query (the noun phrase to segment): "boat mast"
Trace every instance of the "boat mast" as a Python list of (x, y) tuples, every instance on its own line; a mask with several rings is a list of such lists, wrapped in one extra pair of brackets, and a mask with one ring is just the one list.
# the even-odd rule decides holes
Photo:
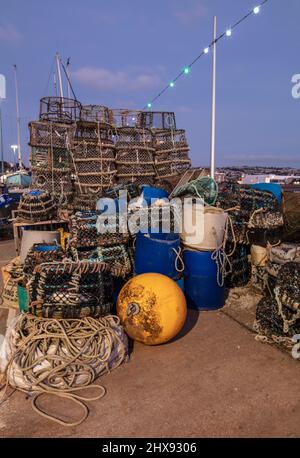
[(60, 97), (62, 98), (64, 97), (63, 92), (62, 80), (61, 76), (60, 59), (59, 53), (57, 51), (56, 56), (57, 69), (59, 82), (60, 92)]
[(22, 170), (23, 168), (22, 160), (21, 147), (21, 130), (20, 121), (19, 102), (19, 91), (17, 73), (17, 67), (14, 63), (13, 67), (14, 67), (15, 84), (16, 98), (16, 107), (17, 121), (17, 125), (18, 145), (18, 157), (19, 169)]

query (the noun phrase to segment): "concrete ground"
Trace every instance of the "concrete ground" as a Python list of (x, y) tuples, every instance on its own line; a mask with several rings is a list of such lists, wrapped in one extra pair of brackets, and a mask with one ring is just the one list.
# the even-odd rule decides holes
[[(21, 393), (15, 392), (0, 407), (0, 437), (279, 437), (300, 437), (300, 364), (292, 359), (290, 355), (272, 346), (255, 341), (253, 334), (235, 318), (232, 310), (223, 312), (205, 313), (189, 312), (185, 328), (177, 339), (163, 346), (148, 347), (136, 342), (129, 362), (100, 380), (108, 392), (101, 400), (89, 403), (90, 414), (87, 420), (78, 427), (66, 428), (41, 417), (32, 411), (29, 400)], [(52, 398), (41, 400), (43, 407), (60, 414), (67, 420), (75, 419), (81, 413), (68, 402)], [(7, 259), (11, 252), (8, 244), (6, 248), (0, 245), (0, 257)], [(243, 295), (235, 297), (237, 305), (239, 300), (243, 310)]]

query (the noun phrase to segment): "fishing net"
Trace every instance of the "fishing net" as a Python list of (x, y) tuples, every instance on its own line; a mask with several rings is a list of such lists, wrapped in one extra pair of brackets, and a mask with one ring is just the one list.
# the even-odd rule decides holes
[(75, 261), (80, 261), (84, 260), (100, 262), (104, 262), (109, 268), (109, 270), (114, 277), (122, 277), (124, 278), (128, 276), (132, 273), (133, 267), (132, 259), (127, 246), (123, 244), (106, 247), (98, 247), (71, 249), (72, 255)]
[(118, 183), (152, 184), (155, 176), (154, 161), (153, 155), (155, 150), (153, 143), (153, 139), (151, 131), (146, 129), (141, 129), (129, 127), (122, 127), (117, 129), (116, 150), (116, 162)]
[(18, 211), (18, 218), (24, 220), (35, 222), (49, 220), (53, 219), (55, 217), (57, 209), (53, 199), (49, 193), (45, 191), (35, 190), (23, 194), (20, 200)]
[(37, 316), (47, 318), (76, 318), (88, 316), (98, 317), (110, 313), (113, 306), (113, 291), (111, 274), (107, 270), (107, 266), (102, 262), (74, 262), (56, 263), (42, 263), (36, 267), (33, 275), (28, 283), (29, 299), (29, 312)]
[(51, 243), (35, 243), (28, 252), (26, 257), (24, 263), (23, 271), (26, 278), (30, 278), (33, 274), (35, 267), (40, 264), (48, 262), (64, 262), (67, 258), (67, 254), (62, 249), (59, 245)]
[(82, 247), (95, 246), (105, 246), (122, 244), (127, 242), (129, 237), (126, 218), (119, 214), (106, 218), (106, 216), (101, 216), (101, 212), (97, 211), (93, 212), (78, 212), (70, 218), (70, 246), (77, 248)]
[(152, 132), (154, 136), (155, 152), (154, 158), (155, 162), (156, 178), (158, 180), (180, 175), (190, 168), (191, 164), (191, 160), (189, 158), (189, 146), (188, 146), (184, 130), (175, 130), (167, 129), (169, 130), (157, 131)]
[(77, 121), (80, 117), (81, 103), (77, 100), (67, 98), (57, 97), (45, 97), (40, 100), (40, 120), (62, 123), (73, 123)]
[(205, 204), (213, 206), (217, 200), (218, 192), (218, 186), (214, 179), (207, 177), (201, 177), (177, 188), (173, 195), (175, 197), (186, 197), (191, 196), (200, 198), (204, 200)]

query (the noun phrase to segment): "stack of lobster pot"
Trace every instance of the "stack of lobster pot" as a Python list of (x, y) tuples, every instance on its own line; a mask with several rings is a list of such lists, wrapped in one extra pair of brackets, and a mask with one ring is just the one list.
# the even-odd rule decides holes
[(34, 187), (50, 193), (61, 204), (70, 202), (72, 195), (71, 168), (71, 155), (72, 143), (74, 132), (74, 123), (79, 115), (80, 105), (78, 101), (69, 99), (53, 97), (46, 97), (41, 99), (40, 106), (40, 121), (29, 122), (30, 135), (32, 182)]
[(115, 182), (116, 169), (115, 164), (115, 152), (113, 138), (113, 132), (111, 128), (111, 118), (110, 111), (105, 106), (91, 105), (86, 106), (82, 106), (80, 120), (77, 124), (74, 137), (73, 162), (75, 177), (75, 207), (79, 210), (94, 210), (95, 208), (97, 199), (101, 196), (105, 190), (113, 186)]
[(116, 129), (116, 162), (118, 183), (152, 184), (153, 184), (155, 176), (154, 159), (154, 155), (155, 149), (153, 143), (153, 136), (150, 129), (136, 127), (124, 126)]
[(191, 165), (191, 161), (189, 158), (189, 149), (186, 138), (185, 131), (180, 129), (176, 129), (175, 113), (163, 112), (143, 112), (140, 116), (140, 123), (142, 127), (151, 128), (154, 137), (155, 155), (154, 154), (156, 175), (155, 179), (157, 183), (163, 180), (170, 181), (176, 185), (180, 177)]

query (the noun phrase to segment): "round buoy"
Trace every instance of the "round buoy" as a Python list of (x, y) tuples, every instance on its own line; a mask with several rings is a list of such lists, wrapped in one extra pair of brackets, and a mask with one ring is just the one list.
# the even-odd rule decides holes
[(187, 310), (185, 297), (182, 291), (174, 281), (164, 275), (153, 273), (148, 273), (139, 275), (133, 278), (125, 284), (120, 293), (117, 302), (117, 313), (125, 330), (130, 337), (147, 345), (157, 345), (167, 342), (177, 335), (185, 323)]

